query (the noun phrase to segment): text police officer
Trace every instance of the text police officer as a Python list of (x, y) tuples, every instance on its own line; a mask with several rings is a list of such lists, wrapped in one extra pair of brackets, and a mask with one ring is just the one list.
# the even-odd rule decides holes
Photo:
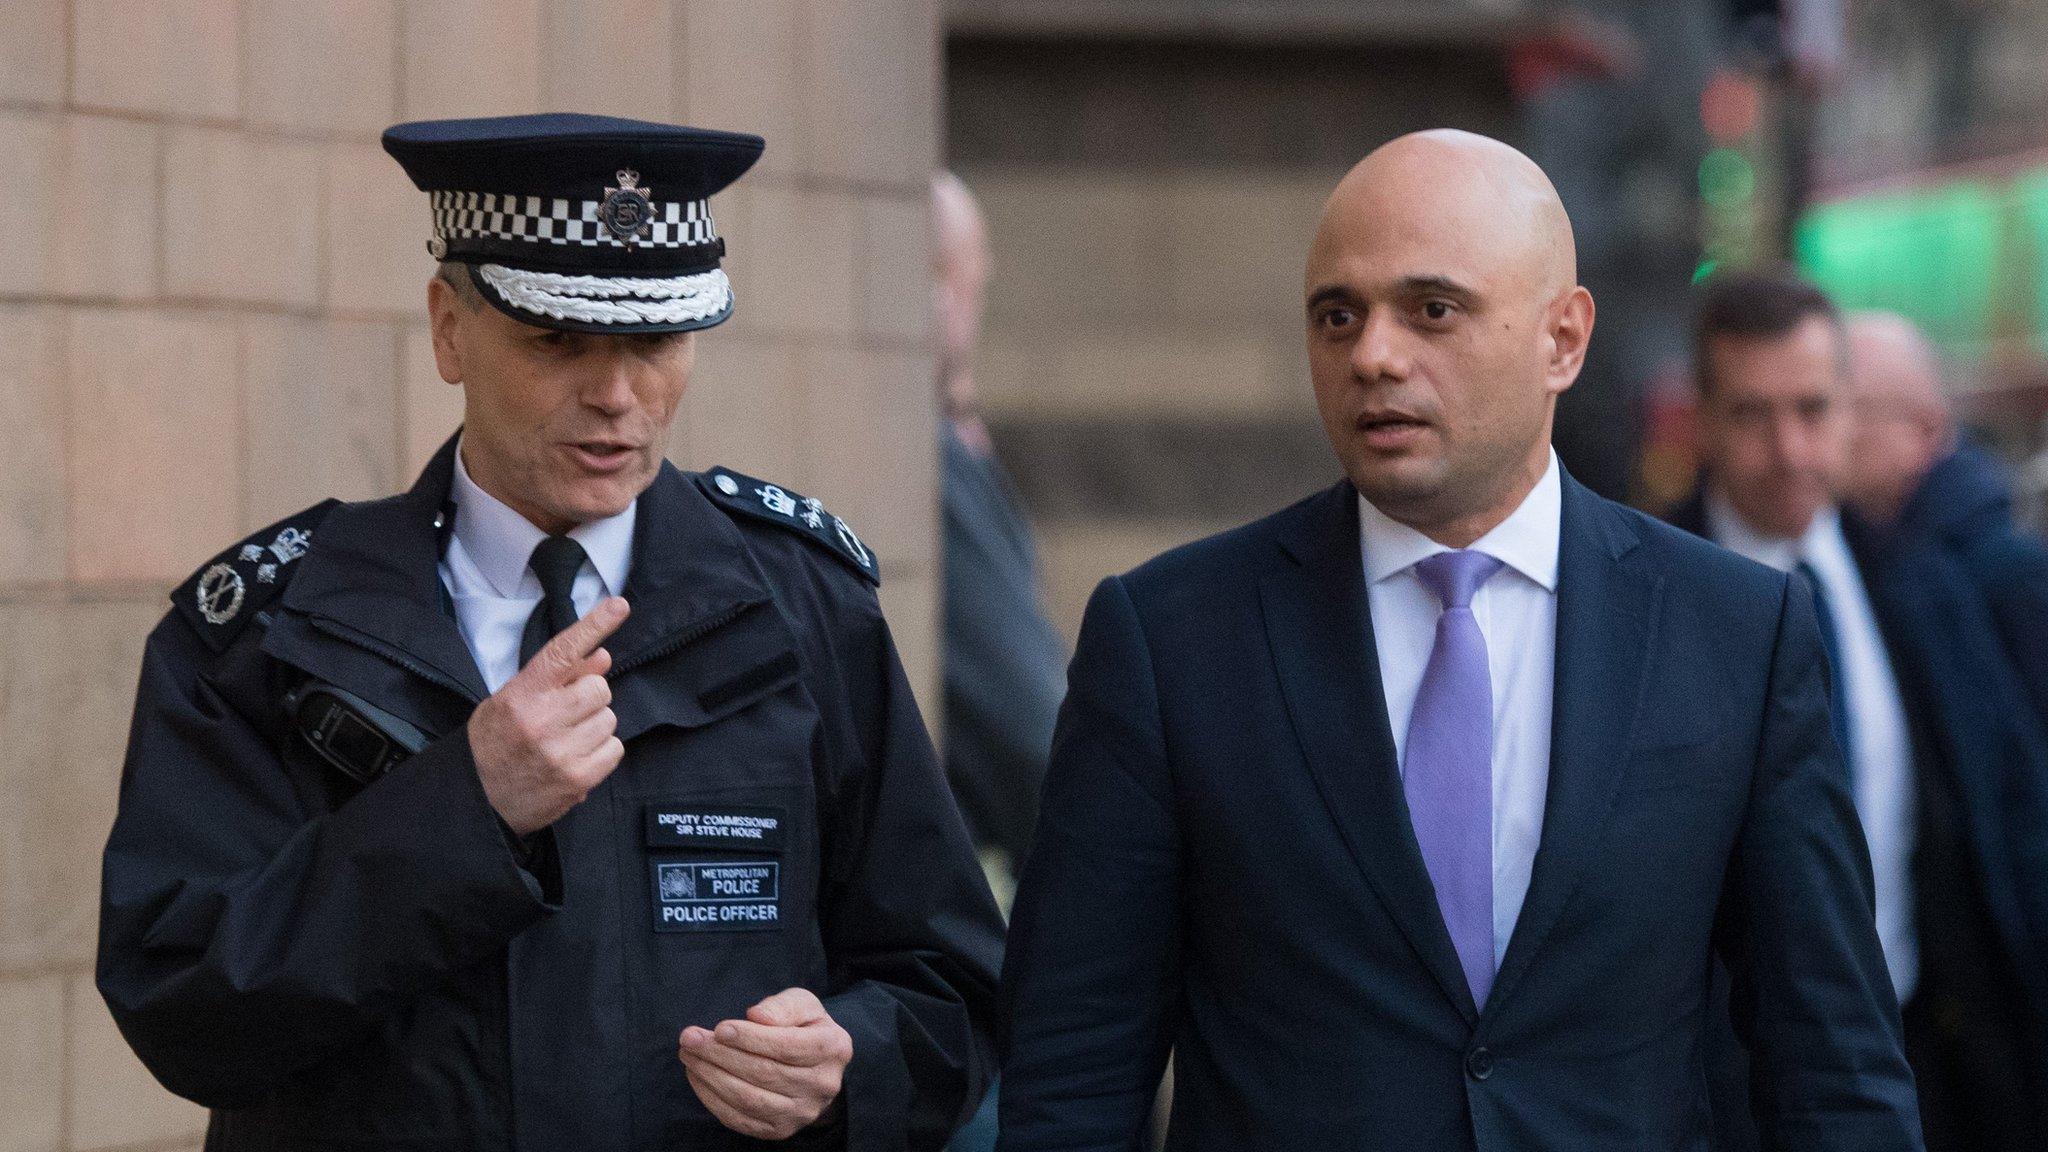
[(106, 851), (98, 984), (126, 1038), (167, 1087), (214, 1109), (208, 1148), (745, 1148), (757, 1138), (856, 1149), (936, 1148), (980, 1094), (988, 1072), (988, 1018), (1002, 930), (877, 606), (875, 555), (816, 499), (723, 470), (688, 476), (663, 462), (668, 430), (693, 367), (695, 331), (722, 322), (733, 306), (706, 200), (753, 164), (759, 138), (614, 119), (556, 115), (399, 125), (384, 143), (433, 202), (431, 325), (439, 374), (466, 390), (466, 424), (404, 496), (317, 507), (235, 545), (184, 584), (147, 647), (117, 819)]

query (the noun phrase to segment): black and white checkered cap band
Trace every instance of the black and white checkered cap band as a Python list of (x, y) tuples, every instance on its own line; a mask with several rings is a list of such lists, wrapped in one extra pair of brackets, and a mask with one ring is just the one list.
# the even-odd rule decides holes
[[(521, 241), (561, 245), (629, 247), (600, 220), (601, 201), (467, 192), (437, 191), (430, 194), (435, 236), (444, 241), (481, 240)], [(684, 248), (714, 243), (716, 236), (707, 199), (687, 202), (652, 201), (653, 214), (646, 232), (632, 240), (632, 248)]]

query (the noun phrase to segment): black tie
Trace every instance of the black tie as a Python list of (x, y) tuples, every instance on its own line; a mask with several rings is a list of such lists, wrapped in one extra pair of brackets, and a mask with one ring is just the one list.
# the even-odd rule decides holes
[(1830, 668), (1831, 714), (1835, 736), (1846, 762), (1851, 751), (1845, 668), (1842, 659), (1836, 619), (1817, 572), (1803, 559), (1796, 564), (1796, 571), (1809, 587)]
[(543, 595), (530, 616), (522, 634), (520, 656), (522, 668), (553, 637), (576, 621), (577, 615), (571, 594), (576, 576), (587, 559), (587, 554), (579, 543), (566, 536), (548, 536), (535, 547), (528, 564), (542, 585)]

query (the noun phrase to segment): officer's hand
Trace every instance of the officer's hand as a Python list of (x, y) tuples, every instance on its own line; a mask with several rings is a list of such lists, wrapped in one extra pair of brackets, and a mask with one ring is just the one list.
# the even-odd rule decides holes
[(606, 673), (612, 661), (601, 645), (625, 620), (630, 610), (625, 599), (610, 596), (544, 646), (518, 674), (476, 708), (467, 724), (471, 748), (487, 799), (513, 832), (524, 836), (552, 824), (583, 799), (621, 763), (624, 749), (618, 738)]
[(823, 1118), (839, 1096), (845, 1070), (853, 1055), (852, 1038), (831, 1018), (815, 994), (803, 988), (790, 988), (767, 998), (749, 1009), (744, 1020), (724, 1020), (713, 1030), (689, 1027), (680, 1034), (679, 1054), (696, 1095), (722, 1124), (741, 1134), (768, 1140), (784, 1140)]

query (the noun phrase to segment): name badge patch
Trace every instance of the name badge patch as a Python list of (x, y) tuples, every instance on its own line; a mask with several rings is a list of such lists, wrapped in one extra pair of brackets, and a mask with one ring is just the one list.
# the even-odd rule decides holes
[(645, 807), (647, 847), (658, 849), (710, 849), (778, 853), (782, 851), (785, 820), (783, 809), (764, 807), (712, 807), (680, 802), (654, 802)]
[(757, 930), (779, 928), (779, 861), (663, 862), (657, 861), (652, 863), (655, 892), (655, 931), (662, 932)]

